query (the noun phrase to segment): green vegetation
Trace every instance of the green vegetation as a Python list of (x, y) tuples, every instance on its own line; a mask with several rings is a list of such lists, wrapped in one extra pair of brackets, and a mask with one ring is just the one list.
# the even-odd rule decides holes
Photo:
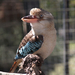
[[(64, 70), (64, 63), (63, 62), (61, 64), (59, 63), (59, 64), (55, 64), (55, 67), (53, 71), (49, 72), (49, 75), (64, 75), (65, 72), (65, 70)], [(69, 73), (70, 75), (75, 75), (75, 52), (74, 55), (72, 57), (70, 57), (70, 59), (69, 59)], [(72, 43), (72, 42), (70, 43), (70, 51), (71, 53), (75, 51), (75, 43)], [(71, 54), (72, 55), (72, 54)]]
[[(49, 58), (47, 58), (45, 64), (44, 65), (48, 67), (46, 68), (47, 67), (42, 67), (46, 69), (43, 70), (47, 72), (44, 73), (48, 74), (47, 73), (50, 75), (64, 75), (65, 74), (64, 63), (64, 38), (62, 34), (60, 36), (59, 32), (60, 33), (59, 29), (62, 29), (63, 31), (63, 10), (62, 12), (63, 6), (63, 0), (44, 0), (46, 1), (40, 0), (40, 7), (44, 9), (45, 9), (53, 14), (55, 21), (55, 26), (57, 30), (57, 34), (58, 38), (57, 39), (57, 43), (55, 49), (52, 54), (51, 54)], [(68, 41), (69, 45), (69, 74), (71, 75), (75, 75), (75, 32), (74, 33), (73, 28), (75, 30), (75, 25), (74, 27), (75, 23), (74, 25), (75, 13), (75, 8), (74, 10), (75, 6), (75, 0), (70, 0), (70, 5), (69, 3), (70, 8), (69, 12), (70, 12), (69, 16), (70, 14), (70, 19), (69, 24), (70, 22), (70, 26), (71, 32), (69, 29), (70, 33), (70, 38), (69, 36), (70, 40)]]
[[(63, 64), (64, 60), (64, 34), (63, 30), (64, 32), (63, 25), (63, 0), (40, 0), (40, 8), (42, 8), (52, 13), (54, 17), (55, 27), (57, 31), (57, 41), (56, 46), (54, 50), (50, 56), (44, 61), (42, 68), (43, 70), (46, 74), (47, 75), (64, 75), (65, 72), (64, 67), (64, 62)], [(0, 21), (0, 70), (7, 71), (8, 71), (11, 66), (13, 62), (14, 57), (16, 52), (17, 47), (18, 49), (19, 44), (23, 37), (23, 31), (22, 24), (19, 19), (19, 21), (14, 20), (14, 17), (13, 20), (14, 21), (9, 22), (9, 19), (8, 21), (2, 20), (4, 21)], [(70, 31), (69, 29), (70, 35), (70, 40), (68, 41), (69, 45), (69, 71), (70, 75), (75, 75), (75, 0), (70, 0), (70, 15), (69, 13), (70, 17)], [(22, 2), (24, 0), (18, 0)], [(5, 17), (3, 17), (7, 19), (6, 20), (9, 18)], [(2, 0), (0, 0), (1, 4), (2, 2)], [(12, 20), (12, 17), (9, 15), (10, 17)], [(9, 11), (8, 13), (9, 14)], [(10, 66), (7, 66), (8, 65)]]

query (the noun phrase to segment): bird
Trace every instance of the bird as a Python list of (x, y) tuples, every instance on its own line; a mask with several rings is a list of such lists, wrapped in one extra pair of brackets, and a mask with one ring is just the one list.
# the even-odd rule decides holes
[(53, 15), (49, 12), (43, 9), (39, 8), (32, 8), (30, 11), (29, 15), (23, 17), (20, 19), (24, 22), (30, 23), (31, 29), (28, 34), (25, 35), (20, 44), (17, 50), (16, 55), (14, 59), (15, 59), (14, 64), (13, 64), (11, 69), (10, 70), (11, 73), (15, 71), (16, 67), (18, 66), (21, 61), (22, 63), (22, 58), (26, 57), (28, 54), (40, 55), (43, 59), (44, 60), (51, 54), (54, 49), (54, 48), (56, 44), (56, 31), (54, 23), (54, 19)]

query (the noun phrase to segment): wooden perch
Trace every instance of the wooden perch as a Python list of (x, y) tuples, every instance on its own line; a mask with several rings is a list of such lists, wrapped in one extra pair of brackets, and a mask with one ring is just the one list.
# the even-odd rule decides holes
[[(22, 74), (20, 73), (24, 73), (21, 75), (25, 74), (23, 75), (44, 75), (44, 74), (41, 69), (41, 67), (43, 60), (40, 56), (31, 54), (27, 55), (24, 59), (23, 57), (23, 61), (20, 63), (20, 67), (18, 71), (20, 75)], [(14, 75), (18, 75), (18, 73), (12, 73), (0, 72), (0, 75), (5, 75), (9, 74), (7, 75), (13, 74)]]
[(12, 73), (4, 72), (0, 71), (0, 75), (27, 75), (29, 74), (24, 74), (16, 73)]

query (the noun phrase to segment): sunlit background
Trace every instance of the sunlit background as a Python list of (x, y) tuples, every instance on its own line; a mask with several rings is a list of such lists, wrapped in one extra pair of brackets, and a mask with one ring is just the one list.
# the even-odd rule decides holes
[(42, 66), (42, 69), (46, 75), (75, 75), (75, 0), (0, 0), (0, 71), (4, 71), (8, 72), (10, 68), (14, 61), (15, 60), (13, 60), (20, 42), (27, 32), (29, 32), (30, 28), (30, 26), (29, 25), (24, 23), (21, 21), (21, 17), (22, 17), (29, 14), (30, 9), (34, 7), (39, 7), (48, 11), (52, 13), (54, 17), (55, 27), (57, 31), (57, 41), (56, 46), (54, 50), (50, 56), (45, 60)]

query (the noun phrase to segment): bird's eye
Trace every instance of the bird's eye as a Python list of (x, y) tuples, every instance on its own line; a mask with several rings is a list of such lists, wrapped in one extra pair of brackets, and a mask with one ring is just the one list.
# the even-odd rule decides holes
[(40, 15), (41, 19), (43, 16), (44, 15)]

